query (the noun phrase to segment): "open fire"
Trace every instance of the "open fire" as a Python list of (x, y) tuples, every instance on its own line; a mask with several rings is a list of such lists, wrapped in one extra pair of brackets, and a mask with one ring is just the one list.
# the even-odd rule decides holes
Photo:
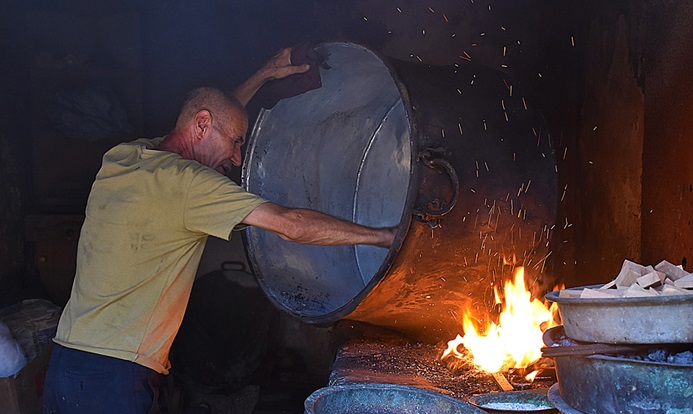
[[(504, 283), (502, 295), (495, 287), (496, 302), (501, 305), (502, 310), (497, 323), (491, 322), (485, 326), (478, 327), (470, 311), (463, 314), (463, 337), (458, 334), (456, 338), (448, 342), (448, 346), (440, 359), (452, 356), (464, 360), (466, 355), (458, 351), (460, 344), (470, 352), (474, 364), (484, 371), (494, 373), (513, 368), (526, 368), (541, 357), (542, 339), (543, 331), (556, 325), (553, 318), (555, 303), (549, 308), (537, 298), (533, 299), (525, 284), (524, 268), (518, 267), (515, 272), (514, 279)], [(528, 377), (537, 374), (533, 372)]]

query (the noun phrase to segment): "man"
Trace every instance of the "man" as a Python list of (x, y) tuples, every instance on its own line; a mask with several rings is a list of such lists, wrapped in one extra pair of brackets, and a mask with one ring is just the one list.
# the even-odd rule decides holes
[(234, 227), (240, 224), (260, 227), (293, 242), (326, 245), (368, 244), (388, 248), (393, 241), (395, 228), (377, 229), (362, 226), (311, 210), (283, 207), (246, 192), (223, 174), (241, 165), (241, 149), (248, 125), (244, 106), (266, 81), (308, 71), (308, 66), (291, 65), (289, 49), (283, 49), (228, 97), (215, 88), (200, 88), (191, 92), (182, 106), (174, 129), (164, 138), (138, 140), (116, 146), (104, 155), (102, 166), (92, 186), (79, 243), (76, 275), (70, 299), (61, 317), (46, 381), (44, 403), (46, 413), (157, 413), (158, 384), (169, 369), (168, 352), (182, 320), (207, 235), (228, 239)]

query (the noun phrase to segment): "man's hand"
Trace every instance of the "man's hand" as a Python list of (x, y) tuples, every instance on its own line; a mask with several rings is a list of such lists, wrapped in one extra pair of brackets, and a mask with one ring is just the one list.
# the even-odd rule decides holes
[(292, 65), (291, 60), (291, 56), (292, 48), (284, 48), (279, 51), (249, 78), (240, 85), (233, 91), (233, 95), (245, 106), (260, 88), (269, 80), (280, 79), (295, 74), (307, 72), (310, 68), (309, 64), (297, 65)]
[(291, 58), (292, 48), (284, 48), (278, 52), (268, 61), (267, 61), (259, 71), (264, 73), (266, 80), (280, 79), (292, 75), (292, 74), (303, 73), (310, 69), (310, 65), (306, 64), (300, 65), (292, 65)]

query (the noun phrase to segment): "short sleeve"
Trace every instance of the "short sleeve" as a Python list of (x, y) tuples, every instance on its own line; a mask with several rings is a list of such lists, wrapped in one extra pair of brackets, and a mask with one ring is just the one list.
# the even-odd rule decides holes
[(222, 175), (211, 169), (205, 168), (198, 171), (192, 180), (187, 194), (184, 213), (184, 219), (185, 225), (188, 230), (207, 234), (227, 240), (230, 238), (231, 232), (244, 218), (258, 206), (267, 201), (256, 195), (246, 191), (227, 177)]

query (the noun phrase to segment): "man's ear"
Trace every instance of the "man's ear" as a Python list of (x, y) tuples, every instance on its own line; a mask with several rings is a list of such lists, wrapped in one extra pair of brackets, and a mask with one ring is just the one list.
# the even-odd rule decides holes
[(195, 133), (195, 138), (200, 139), (204, 138), (211, 129), (212, 127), (212, 115), (207, 109), (202, 109), (196, 114), (194, 119)]

